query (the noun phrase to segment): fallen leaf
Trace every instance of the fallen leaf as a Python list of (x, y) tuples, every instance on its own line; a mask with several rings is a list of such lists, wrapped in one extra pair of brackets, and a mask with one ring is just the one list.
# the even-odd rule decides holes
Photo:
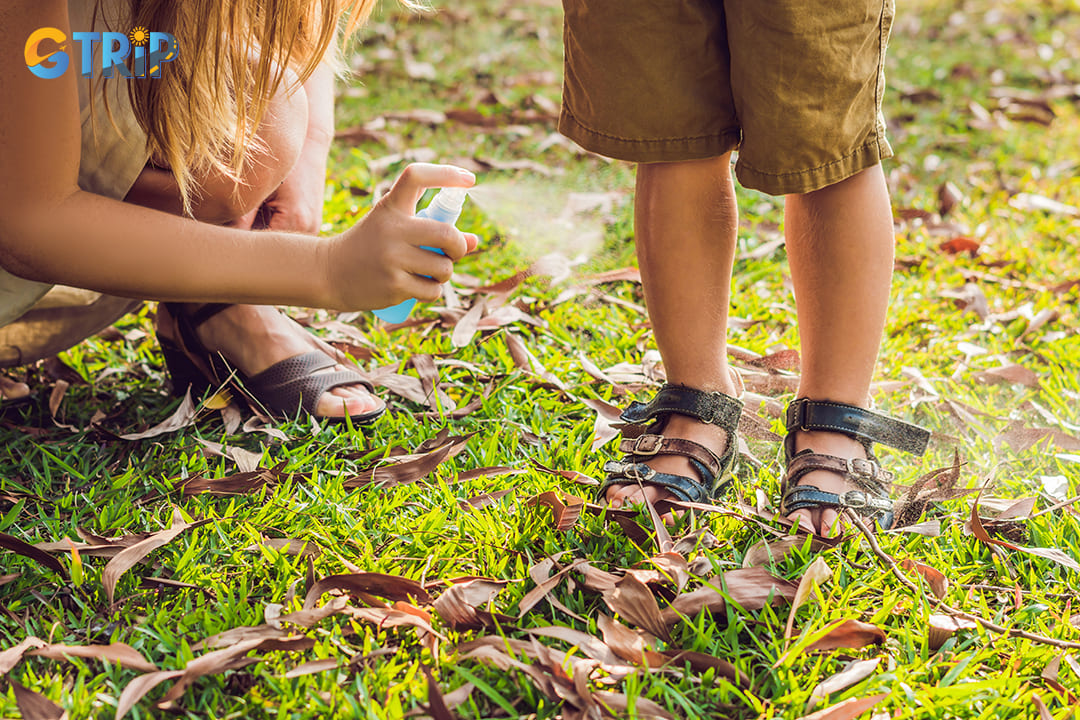
[(28, 655), (39, 656), (54, 660), (69, 660), (74, 657), (101, 660), (117, 664), (124, 668), (146, 672), (157, 671), (157, 667), (129, 645), (121, 642), (115, 642), (108, 645), (92, 645), (78, 646), (54, 644), (41, 646), (27, 653)]
[(597, 626), (601, 631), (604, 642), (616, 655), (626, 661), (642, 667), (653, 668), (661, 667), (668, 662), (668, 658), (650, 648), (644, 638), (613, 618), (600, 614), (597, 618)]
[(1040, 195), (1028, 193), (1018, 193), (1009, 199), (1009, 206), (1024, 211), (1039, 211), (1069, 216), (1075, 216), (1080, 215), (1080, 209)]
[(823, 635), (806, 647), (806, 652), (825, 651), (842, 648), (851, 649), (859, 649), (874, 645), (879, 645), (884, 643), (886, 639), (885, 633), (875, 625), (852, 619), (848, 619), (835, 622), (826, 627)]
[(507, 616), (498, 614), (482, 608), (491, 604), (496, 596), (501, 590), (504, 584), (483, 580), (474, 580), (453, 585), (437, 597), (432, 604), (435, 611), (443, 622), (455, 630), (476, 630), (495, 626), (499, 623), (514, 620)]
[(977, 629), (978, 625), (974, 622), (963, 618), (958, 618), (944, 614), (931, 614), (928, 619), (927, 635), (928, 639), (928, 646), (931, 651), (937, 651), (957, 630)]
[(663, 620), (656, 600), (649, 588), (634, 576), (629, 574), (615, 582), (614, 586), (603, 594), (604, 599), (609, 608), (628, 622), (643, 628), (653, 634), (666, 640), (670, 638), (669, 627)]
[(16, 645), (1, 652), (0, 653), (0, 676), (5, 676), (18, 664), (25, 653), (34, 648), (44, 647), (46, 643), (38, 638), (33, 636), (29, 636)]
[(543, 506), (548, 507), (552, 514), (552, 525), (557, 531), (564, 532), (573, 528), (577, 522), (584, 504), (580, 499), (572, 496), (566, 496), (565, 502), (557, 491), (547, 491), (525, 501), (525, 505), (534, 507)]
[(801, 717), (796, 720), (853, 720), (861, 715), (887, 697), (890, 693), (882, 693), (877, 695), (861, 698), (851, 698), (831, 707)]
[(158, 436), (176, 431), (194, 424), (197, 417), (198, 411), (191, 398), (191, 393), (189, 387), (177, 409), (167, 419), (143, 432), (118, 435), (121, 439), (130, 440), (140, 440)]
[(976, 256), (981, 246), (976, 240), (966, 236), (957, 236), (943, 242), (939, 245), (939, 249), (943, 252), (952, 255), (966, 252), (972, 257)]
[(1076, 572), (1080, 572), (1080, 563), (1060, 549), (1056, 548), (1029, 547), (1019, 546), (1009, 542), (993, 538), (988, 534), (978, 513), (979, 502), (977, 497), (972, 506), (967, 525), (978, 539), (984, 543), (995, 545), (1050, 560)]
[(24, 720), (65, 720), (68, 716), (66, 711), (60, 706), (51, 701), (43, 695), (27, 688), (15, 681), (9, 679), (9, 684), (15, 696), (17, 706)]
[(312, 661), (300, 664), (285, 673), (284, 677), (289, 679), (336, 669), (342, 666), (339, 659), (335, 658), (327, 658), (325, 659)]
[(934, 595), (938, 598), (944, 598), (948, 590), (949, 582), (943, 573), (928, 565), (911, 559), (905, 559), (898, 564), (905, 570), (917, 572), (927, 583)]
[(110, 606), (114, 603), (115, 588), (120, 578), (123, 574), (146, 556), (155, 550), (167, 544), (187, 529), (203, 524), (208, 521), (192, 523), (184, 522), (178, 511), (174, 511), (174, 515), (170, 528), (152, 534), (146, 539), (121, 551), (110, 560), (102, 572), (101, 578)]
[(728, 598), (744, 610), (751, 611), (762, 609), (767, 603), (785, 600), (789, 602), (795, 598), (796, 587), (795, 583), (773, 576), (762, 568), (749, 568), (728, 571), (707, 581), (704, 587), (678, 596), (661, 613), (665, 625), (671, 626), (681, 621), (682, 617), (693, 617), (704, 609), (715, 613), (723, 610)]
[(242, 448), (229, 446), (200, 438), (196, 438), (196, 441), (212, 454), (232, 460), (241, 472), (255, 472), (258, 468), (263, 456), (261, 452), (256, 453)]
[(332, 591), (343, 591), (351, 593), (366, 593), (389, 599), (426, 604), (431, 602), (432, 598), (418, 581), (400, 576), (378, 573), (366, 572), (362, 573), (341, 574), (324, 577), (315, 583), (309, 590), (305, 598), (304, 610), (312, 609), (325, 593)]
[(795, 614), (799, 608), (809, 596), (815, 587), (832, 576), (832, 572), (825, 560), (818, 555), (804, 573), (800, 580), (793, 599), (791, 605), (784, 635), (785, 641), (791, 638)]
[(44, 551), (11, 535), (4, 533), (0, 533), (0, 546), (27, 558), (31, 559), (55, 572), (65, 578), (67, 577), (67, 571), (59, 561)]
[(847, 664), (843, 670), (825, 679), (814, 688), (808, 702), (808, 708), (812, 708), (833, 693), (855, 685), (873, 674), (880, 662), (881, 658), (875, 658), (866, 660), (854, 661)]

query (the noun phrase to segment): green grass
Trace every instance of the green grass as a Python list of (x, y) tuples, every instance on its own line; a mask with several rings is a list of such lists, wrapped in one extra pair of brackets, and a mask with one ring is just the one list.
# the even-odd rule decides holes
[[(438, 359), (441, 388), (460, 406), (484, 397), (480, 409), (455, 422), (389, 393), (393, 413), (364, 430), (299, 422), (282, 425), (287, 442), (257, 433), (228, 435), (216, 410), (181, 432), (129, 443), (112, 435), (151, 427), (175, 408), (153, 340), (88, 341), (62, 357), (87, 383), (72, 385), (62, 405), (62, 421), (83, 428), (102, 411), (101, 429), (73, 433), (53, 425), (47, 407), (52, 380), (44, 366), (25, 369), (38, 402), (6, 413), (0, 467), (0, 530), (32, 543), (77, 538), (76, 528), (107, 536), (165, 529), (177, 507), (185, 518), (210, 521), (183, 533), (122, 576), (111, 608), (101, 580), (106, 559), (84, 556), (79, 584), (12, 553), (0, 552), (0, 574), (22, 573), (0, 589), (0, 647), (7, 649), (30, 635), (59, 644), (126, 642), (163, 670), (184, 668), (198, 640), (239, 626), (262, 624), (268, 604), (300, 609), (309, 579), (360, 570), (432, 581), (472, 575), (507, 581), (492, 608), (515, 618), (492, 630), (454, 630), (437, 612), (432, 624), (447, 640), (433, 646), (410, 627), (378, 627), (338, 614), (303, 632), (314, 642), (304, 651), (260, 650), (258, 664), (197, 679), (177, 702), (179, 716), (215, 718), (399, 718), (426, 711), (428, 666), (444, 694), (471, 682), (476, 688), (453, 712), (464, 718), (572, 716), (526, 673), (456, 656), (453, 645), (489, 635), (526, 640), (523, 629), (557, 624), (600, 636), (596, 618), (612, 611), (575, 576), (551, 594), (580, 621), (544, 602), (518, 621), (517, 602), (535, 586), (527, 570), (557, 552), (611, 571), (635, 567), (657, 551), (587, 512), (570, 531), (557, 531), (528, 498), (552, 489), (586, 497), (591, 489), (535, 469), (530, 460), (597, 478), (614, 449), (589, 450), (595, 415), (579, 398), (628, 402), (582, 369), (581, 355), (602, 368), (640, 361), (653, 343), (638, 285), (623, 281), (585, 290), (571, 301), (554, 302), (588, 274), (632, 264), (632, 168), (545, 144), (555, 130), (551, 121), (520, 123), (522, 114), (558, 100), (561, 56), (559, 4), (469, 2), (420, 21), (384, 7), (356, 53), (364, 81), (339, 99), (339, 128), (408, 110), (479, 109), (493, 124), (389, 122), (385, 132), (401, 145), (334, 146), (326, 218), (342, 230), (370, 207), (372, 189), (392, 178), (404, 164), (379, 162), (397, 152), (425, 147), (433, 160), (534, 160), (550, 171), (481, 171), (480, 184), (501, 187), (493, 203), (469, 206), (459, 226), (480, 234), (482, 250), (457, 268), (485, 284), (504, 279), (547, 252), (586, 256), (568, 280), (527, 279), (510, 298), (534, 320), (485, 331), (457, 350), (448, 328), (427, 324), (389, 332), (366, 314), (347, 317), (376, 347), (370, 364), (416, 377), (410, 358), (425, 353)], [(1077, 4), (1060, 0), (1046, 3), (920, 2), (902, 6), (890, 50), (887, 108), (896, 157), (885, 165), (898, 217), (939, 211), (938, 188), (951, 181), (964, 197), (946, 217), (899, 224), (894, 299), (878, 368), (881, 387), (874, 397), (880, 409), (929, 426), (936, 436), (925, 459), (885, 455), (904, 483), (962, 456), (961, 486), (989, 485), (986, 497), (1038, 497), (1037, 510), (1052, 506), (1042, 478), (1064, 475), (1070, 498), (1080, 485), (1080, 342), (1077, 300), (1079, 217), (1010, 205), (1020, 191), (1080, 207), (1080, 109), (1075, 92), (1053, 92), (1080, 83)], [(666, 647), (694, 650), (729, 660), (752, 681), (748, 693), (710, 671), (639, 671), (609, 687), (599, 671), (590, 686), (651, 700), (680, 717), (794, 718), (804, 714), (813, 688), (853, 659), (881, 658), (874, 674), (828, 697), (825, 705), (887, 692), (874, 717), (951, 718), (1038, 717), (1036, 695), (1056, 720), (1074, 716), (1080, 678), (1066, 659), (1059, 667), (1060, 692), (1040, 676), (1060, 650), (979, 630), (958, 632), (935, 653), (927, 643), (928, 595), (904, 588), (857, 535), (821, 554), (833, 572), (795, 616), (794, 648), (837, 619), (858, 619), (881, 627), (888, 639), (879, 648), (786, 654), (787, 605), (700, 615), (675, 626)], [(970, 502), (961, 498), (930, 511), (943, 522), (940, 537), (893, 533), (879, 538), (886, 553), (927, 563), (949, 577), (948, 603), (1006, 626), (1078, 643), (1077, 573), (1033, 555), (991, 549), (963, 530)], [(761, 353), (799, 345), (783, 248), (763, 258), (746, 256), (770, 240), (782, 221), (780, 201), (744, 191), (732, 314), (754, 323), (730, 333), (733, 344)], [(62, 705), (72, 718), (112, 717), (122, 689), (140, 673), (101, 662), (24, 657), (8, 677)], [(472, 438), (425, 480), (395, 487), (348, 489), (346, 480), (398, 447), (413, 449), (445, 427)], [(196, 437), (262, 453), (261, 467), (279, 467), (287, 479), (246, 495), (182, 497), (180, 478), (235, 474), (233, 462), (203, 453)], [(719, 542), (691, 552), (718, 572), (739, 568), (747, 551), (768, 534), (757, 524), (720, 514), (695, 517)], [(1080, 558), (1080, 519), (1074, 505), (1024, 520), (1022, 545), (1053, 547)], [(973, 124), (972, 103), (998, 114), (1004, 87), (1046, 97), (1056, 116), (1049, 126), (1005, 118)], [(759, 489), (776, 504), (780, 466), (773, 444), (751, 441), (761, 469), (744, 464), (724, 506)], [(615, 192), (620, 200), (607, 216), (589, 216), (569, 231), (553, 224), (570, 193)], [(568, 390), (556, 390), (516, 366), (504, 338), (512, 332)], [(979, 372), (1014, 362), (1035, 372), (1039, 386), (983, 383)], [(1002, 436), (1011, 427), (1056, 428), (1059, 438), (1016, 450)], [(301, 538), (322, 552), (311, 561), (262, 546), (263, 538)], [(816, 556), (807, 546), (775, 564), (775, 574), (797, 581)], [(136, 704), (128, 718), (156, 717), (167, 683)], [(979, 317), (955, 298), (968, 284), (985, 296), (988, 315)], [(982, 245), (976, 257), (942, 251), (941, 243), (962, 234)], [(286, 678), (291, 668), (326, 657), (340, 660), (339, 669)], [(511, 465), (522, 473), (460, 480), (465, 470)], [(482, 508), (461, 507), (462, 500), (506, 488), (515, 491)], [(146, 589), (142, 577), (170, 578), (197, 588)], [(146, 311), (119, 326), (151, 334), (151, 314)], [(433, 79), (410, 78), (405, 59), (434, 67)], [(12, 689), (0, 695), (0, 717), (18, 717)], [(566, 653), (570, 645), (545, 637), (543, 643)], [(1054, 318), (1026, 332), (1042, 311)], [(584, 236), (594, 226), (604, 231), (598, 243)], [(663, 608), (673, 592), (656, 587)]]

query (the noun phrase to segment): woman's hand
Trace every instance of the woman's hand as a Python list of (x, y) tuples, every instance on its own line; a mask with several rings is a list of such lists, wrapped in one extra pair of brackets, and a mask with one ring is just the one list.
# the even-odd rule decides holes
[[(327, 307), (346, 310), (377, 309), (394, 305), (413, 297), (425, 302), (437, 301), (441, 293), (441, 284), (449, 280), (455, 262), (476, 247), (477, 239), (475, 235), (460, 232), (450, 224), (414, 216), (416, 205), (426, 189), (437, 187), (471, 187), (476, 179), (468, 170), (446, 165), (414, 164), (405, 168), (391, 189), (360, 222), (342, 234), (327, 240), (326, 248)], [(440, 248), (445, 256), (426, 250), (422, 246)]]

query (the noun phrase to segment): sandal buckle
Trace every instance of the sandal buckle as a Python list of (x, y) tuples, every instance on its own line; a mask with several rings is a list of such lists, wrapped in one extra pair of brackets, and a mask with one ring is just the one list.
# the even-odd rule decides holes
[(846, 458), (847, 469), (846, 471), (849, 476), (859, 478), (873, 479), (878, 475), (880, 468), (877, 463), (869, 459), (855, 458)]
[(847, 492), (840, 496), (841, 503), (843, 507), (854, 509), (860, 509), (868, 507), (870, 503), (866, 493), (857, 490)]
[(604, 465), (604, 471), (614, 476), (623, 476), (637, 482), (646, 482), (656, 475), (656, 471), (648, 466), (638, 463), (633, 463), (614, 461), (610, 461)]
[(664, 439), (662, 436), (654, 434), (644, 434), (635, 438), (630, 452), (636, 455), (649, 456), (656, 455), (661, 449)]

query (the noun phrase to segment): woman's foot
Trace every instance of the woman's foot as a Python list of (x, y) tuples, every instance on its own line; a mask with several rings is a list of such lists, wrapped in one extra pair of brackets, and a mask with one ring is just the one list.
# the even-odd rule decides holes
[(24, 383), (16, 381), (3, 374), (0, 374), (0, 408), (6, 402), (20, 400), (29, 396), (30, 392), (29, 386)]
[[(196, 328), (197, 336), (208, 351), (220, 353), (243, 374), (250, 377), (285, 359), (316, 350), (325, 353), (336, 360), (340, 359), (332, 349), (272, 306), (233, 305), (212, 316)], [(385, 403), (360, 383), (327, 389), (318, 399), (314, 414), (319, 417), (361, 416), (378, 411)], [(157, 314), (158, 332), (166, 339), (177, 340), (176, 324), (163, 303), (158, 305)], [(332, 372), (348, 368), (340, 364), (327, 368), (324, 372)]]

